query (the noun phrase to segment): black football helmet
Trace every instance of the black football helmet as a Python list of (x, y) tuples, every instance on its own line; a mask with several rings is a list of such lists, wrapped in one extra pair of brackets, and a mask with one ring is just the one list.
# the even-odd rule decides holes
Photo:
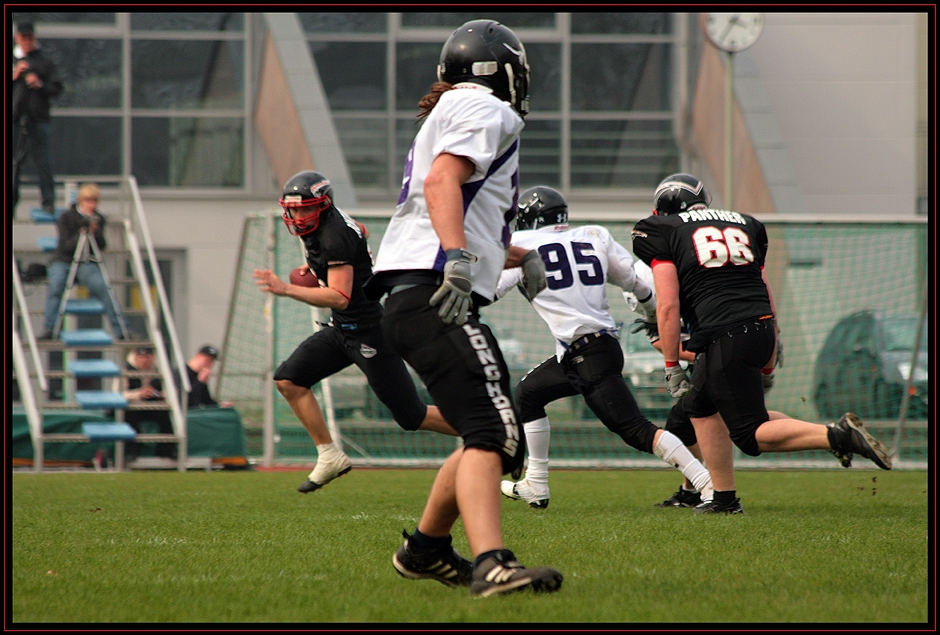
[(689, 174), (677, 173), (664, 178), (657, 187), (654, 194), (654, 215), (667, 215), (680, 213), (697, 204), (709, 206), (711, 202), (711, 198), (706, 191), (703, 184), (695, 177)]
[(528, 189), (520, 195), (514, 230), (519, 231), (529, 229), (536, 229), (541, 226), (563, 224), (568, 222), (568, 208), (564, 197), (554, 189), (544, 186), (537, 186)]
[[(279, 202), (284, 211), (282, 217), (288, 229), (292, 235), (301, 236), (308, 234), (315, 230), (318, 226), (321, 213), (333, 206), (333, 193), (331, 183), (325, 176), (318, 172), (309, 170), (297, 173), (287, 181), (282, 190), (282, 195)], [(301, 217), (297, 212), (303, 213)]]
[(489, 87), (495, 96), (510, 103), (523, 118), (528, 113), (529, 66), (524, 46), (511, 29), (493, 20), (474, 20), (466, 23), (453, 32), (442, 48), (438, 69), (438, 80), (452, 84), (470, 82)]

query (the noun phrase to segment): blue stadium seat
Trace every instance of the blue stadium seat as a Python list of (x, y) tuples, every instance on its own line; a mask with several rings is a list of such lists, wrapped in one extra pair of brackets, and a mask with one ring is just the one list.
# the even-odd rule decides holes
[(75, 399), (83, 409), (123, 409), (127, 407), (128, 402), (121, 393), (109, 391), (75, 391)]
[(101, 315), (104, 311), (104, 306), (100, 301), (91, 299), (69, 299), (66, 304), (65, 311), (66, 313), (78, 315)]
[(68, 371), (76, 377), (114, 377), (120, 375), (120, 368), (113, 361), (104, 359), (80, 359), (68, 361)]
[(57, 236), (41, 236), (37, 238), (37, 244), (42, 252), (54, 252), (57, 247), (58, 240)]
[(88, 437), (90, 441), (123, 441), (134, 440), (137, 435), (136, 431), (127, 423), (114, 423), (84, 422), (82, 425), (82, 433)]
[(63, 342), (68, 346), (110, 346), (113, 342), (111, 335), (102, 329), (80, 329), (78, 330), (63, 330), (60, 335)]
[(54, 214), (51, 214), (40, 208), (32, 208), (30, 211), (30, 215), (33, 222), (38, 223), (42, 223), (53, 224), (57, 222), (59, 218), (66, 210), (62, 208), (57, 208)]

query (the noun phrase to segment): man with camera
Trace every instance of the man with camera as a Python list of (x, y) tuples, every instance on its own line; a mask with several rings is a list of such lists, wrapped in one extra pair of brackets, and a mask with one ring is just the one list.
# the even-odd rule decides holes
[(13, 206), (10, 213), (14, 215), (19, 198), (19, 186), (23, 163), (27, 156), (31, 156), (37, 170), (42, 207), (45, 212), (54, 213), (55, 197), (54, 182), (49, 143), (51, 125), (50, 108), (50, 99), (58, 96), (63, 89), (55, 64), (41, 52), (38, 46), (32, 22), (20, 22), (16, 28), (11, 90), (13, 99), (12, 108), (12, 133), (14, 152), (13, 179)]
[[(76, 204), (61, 214), (57, 222), (58, 244), (53, 260), (48, 269), (49, 292), (44, 313), (44, 332), (38, 339), (45, 340), (53, 338), (60, 305), (68, 283), (68, 276), (79, 241), (84, 233), (94, 240), (99, 250), (103, 251), (107, 245), (105, 237), (106, 218), (97, 211), (101, 191), (97, 185), (89, 183), (80, 186)], [(102, 264), (96, 260), (94, 252), (86, 246), (83, 253), (79, 254), (80, 259), (76, 272), (75, 280), (89, 289), (92, 295), (103, 305), (114, 335), (119, 339), (129, 339), (138, 337), (126, 330), (120, 307), (113, 302), (110, 289), (101, 271)]]

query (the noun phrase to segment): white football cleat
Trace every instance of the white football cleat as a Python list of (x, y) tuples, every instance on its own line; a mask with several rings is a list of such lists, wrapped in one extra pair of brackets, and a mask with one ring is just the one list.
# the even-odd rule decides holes
[(530, 483), (526, 478), (518, 482), (506, 481), (502, 481), (500, 488), (503, 495), (510, 499), (526, 501), (530, 507), (538, 509), (546, 509), (549, 503), (549, 489), (547, 485), (537, 484)]
[(297, 489), (303, 493), (314, 491), (321, 488), (331, 481), (351, 471), (352, 465), (348, 457), (344, 453), (338, 452), (326, 459), (319, 456), (316, 466), (310, 474), (307, 480), (302, 483)]

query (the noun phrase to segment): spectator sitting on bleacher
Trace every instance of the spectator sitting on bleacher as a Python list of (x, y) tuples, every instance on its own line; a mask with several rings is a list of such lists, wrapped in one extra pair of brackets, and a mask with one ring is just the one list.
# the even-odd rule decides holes
[(227, 408), (233, 406), (233, 402), (229, 401), (219, 403), (211, 396), (207, 382), (211, 375), (214, 364), (220, 355), (218, 349), (210, 345), (205, 345), (199, 349), (187, 363), (186, 367), (191, 389), (188, 396), (188, 408), (218, 407)]
[[(162, 390), (162, 382), (159, 376), (148, 376), (142, 373), (156, 372), (157, 368), (153, 348), (142, 347), (133, 350), (127, 355), (125, 367), (128, 371), (143, 374), (127, 377), (123, 396), (130, 402), (147, 402), (164, 401)], [(157, 425), (159, 434), (171, 434), (173, 430), (168, 410), (136, 410), (130, 407), (125, 413), (124, 420), (140, 434), (149, 432), (143, 429), (142, 422), (149, 421)], [(175, 443), (159, 443), (156, 447), (157, 456), (176, 458), (177, 448)], [(126, 445), (128, 461), (136, 459), (140, 454), (142, 443), (131, 442)]]
[[(162, 382), (159, 377), (135, 376), (127, 378), (127, 386), (122, 395), (130, 401), (147, 400), (163, 400), (162, 387)], [(148, 347), (143, 347), (132, 350), (127, 356), (126, 361), (126, 370), (140, 372), (156, 372), (154, 350)]]
[[(83, 184), (78, 192), (77, 202), (61, 214), (57, 222), (58, 242), (53, 260), (48, 269), (49, 291), (44, 313), (44, 331), (39, 340), (52, 339), (62, 297), (66, 290), (68, 276), (79, 240), (83, 233), (91, 233), (98, 247), (102, 251), (106, 248), (105, 229), (106, 219), (96, 210), (101, 192), (96, 184)], [(125, 334), (119, 308), (113, 304), (110, 292), (92, 250), (87, 248), (78, 267), (75, 280), (89, 289), (90, 293), (103, 305), (114, 335), (119, 339), (130, 338), (130, 333)]]

